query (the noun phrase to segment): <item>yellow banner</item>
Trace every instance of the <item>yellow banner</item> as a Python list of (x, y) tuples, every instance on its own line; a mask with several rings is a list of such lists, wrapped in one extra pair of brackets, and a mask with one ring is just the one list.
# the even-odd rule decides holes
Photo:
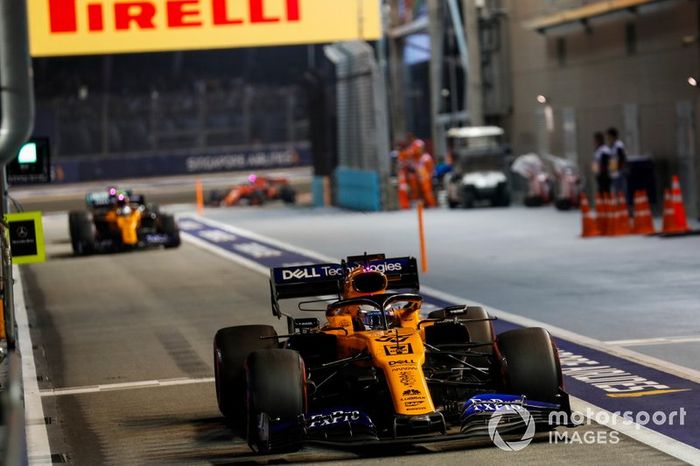
[(28, 0), (29, 11), (31, 52), (34, 57), (186, 50), (323, 43), (351, 40), (377, 40), (381, 35), (380, 0)]

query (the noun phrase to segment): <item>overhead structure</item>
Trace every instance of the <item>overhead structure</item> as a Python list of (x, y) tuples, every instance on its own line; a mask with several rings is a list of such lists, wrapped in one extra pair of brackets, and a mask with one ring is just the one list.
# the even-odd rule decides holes
[(29, 11), (32, 55), (36, 57), (99, 54), (128, 53), (305, 44), (355, 40), (375, 40), (381, 37), (380, 0), (221, 0), (197, 1), (148, 0), (128, 2), (113, 0), (94, 0), (90, 2), (79, 0), (27, 0)]
[(525, 28), (543, 33), (550, 29), (576, 23), (579, 23), (589, 29), (591, 19), (626, 11), (634, 13), (638, 8), (655, 3), (658, 3), (669, 0), (607, 0), (595, 2), (578, 7), (566, 9), (552, 14), (545, 15), (531, 19), (523, 24)]

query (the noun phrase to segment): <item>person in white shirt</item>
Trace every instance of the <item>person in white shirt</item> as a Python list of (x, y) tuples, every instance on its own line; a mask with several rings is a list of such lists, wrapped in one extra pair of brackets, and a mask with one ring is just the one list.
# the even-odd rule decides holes
[(596, 178), (598, 193), (610, 193), (611, 187), (610, 165), (611, 159), (611, 150), (605, 143), (605, 139), (602, 132), (596, 132), (594, 135), (594, 144), (595, 150), (593, 158), (592, 170)]
[(611, 188), (613, 193), (622, 193), (627, 199), (627, 192), (626, 194), (628, 169), (627, 162), (627, 156), (624, 143), (619, 138), (619, 134), (616, 128), (612, 127), (606, 131), (607, 140), (611, 153), (610, 175), (612, 180)]

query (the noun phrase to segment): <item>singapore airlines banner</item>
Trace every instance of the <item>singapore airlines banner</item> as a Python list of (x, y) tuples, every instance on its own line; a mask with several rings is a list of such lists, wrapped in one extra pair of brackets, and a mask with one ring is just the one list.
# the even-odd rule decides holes
[(381, 34), (380, 0), (27, 0), (29, 8), (31, 51), (34, 57), (143, 52), (323, 43), (350, 40), (377, 40)]

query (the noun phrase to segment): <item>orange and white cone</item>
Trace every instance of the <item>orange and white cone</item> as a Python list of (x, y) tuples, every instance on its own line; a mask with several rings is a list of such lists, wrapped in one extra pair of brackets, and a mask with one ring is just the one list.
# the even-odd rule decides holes
[(663, 224), (663, 228), (662, 232), (666, 234), (682, 233), (686, 231), (678, 226), (676, 222), (676, 215), (672, 195), (670, 190), (665, 190), (664, 199)]
[(678, 176), (672, 176), (672, 199), (675, 218), (676, 226), (679, 231), (690, 231), (687, 221), (686, 213), (682, 196), (682, 193)]
[(642, 234), (640, 235), (654, 234), (655, 232), (651, 210), (646, 192), (644, 190), (640, 190), (635, 193), (634, 206), (634, 221), (633, 234)]
[(598, 192), (595, 197), (595, 205), (596, 225), (600, 235), (605, 235), (605, 222), (604, 203), (602, 195)]
[(585, 194), (581, 193), (580, 197), (580, 201), (582, 217), (582, 233), (581, 235), (583, 238), (600, 236), (600, 232), (598, 228), (595, 216), (591, 210), (589, 204), (588, 200)]
[(629, 213), (625, 197), (622, 193), (618, 193), (617, 200), (618, 207), (617, 218), (617, 231), (618, 235), (629, 235), (631, 232)]
[(609, 236), (610, 232), (609, 211), (609, 201), (607, 193), (603, 193), (601, 197), (601, 212), (600, 214), (602, 219), (601, 222), (602, 227), (601, 228), (601, 234), (604, 236)]
[(607, 232), (609, 236), (620, 236), (619, 227), (619, 212), (617, 200), (616, 196), (614, 194), (610, 194), (608, 198), (608, 232)]

